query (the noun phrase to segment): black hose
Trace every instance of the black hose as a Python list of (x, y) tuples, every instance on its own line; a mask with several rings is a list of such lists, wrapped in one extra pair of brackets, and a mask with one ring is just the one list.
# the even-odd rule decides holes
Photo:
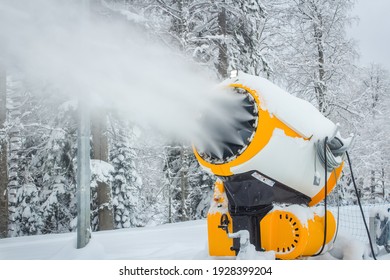
[(371, 252), (372, 255), (374, 260), (377, 260), (375, 255), (373, 246), (370, 234), (366, 221), (363, 209), (362, 208), (362, 207), (359, 194), (357, 188), (355, 180), (353, 173), (352, 166), (348, 152), (346, 150), (346, 154), (348, 161), (351, 174), (351, 176), (355, 191), (357, 198), (358, 203), (363, 219), (363, 220), (367, 234), (370, 246)]

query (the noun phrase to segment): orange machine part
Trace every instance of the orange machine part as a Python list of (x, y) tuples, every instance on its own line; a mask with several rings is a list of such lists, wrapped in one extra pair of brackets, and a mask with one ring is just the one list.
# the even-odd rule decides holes
[(303, 226), (299, 219), (294, 214), (285, 211), (275, 210), (265, 216), (261, 222), (260, 228), (261, 232), (261, 243), (263, 248), (268, 251), (275, 251), (276, 257), (282, 259), (294, 259), (302, 255), (308, 243), (309, 234), (307, 228)]
[[(247, 91), (254, 99), (259, 108), (258, 117), (258, 125), (254, 138), (245, 151), (235, 159), (229, 162), (220, 164), (215, 164), (205, 161), (198, 153), (194, 146), (193, 148), (194, 154), (200, 164), (204, 167), (208, 169), (214, 174), (218, 176), (228, 176), (233, 175), (231, 168), (247, 162), (262, 150), (269, 142), (273, 134), (275, 129), (282, 129), (287, 136), (298, 138), (301, 138), (308, 141), (309, 139), (304, 137), (281, 121), (277, 117), (272, 115), (267, 111), (261, 109), (261, 103), (257, 91), (238, 83), (229, 84), (229, 87), (236, 88), (241, 88)], [(334, 188), (339, 177), (340, 177), (343, 167), (343, 163), (330, 174), (327, 184), (327, 194), (329, 194)], [(324, 187), (310, 200), (309, 206), (314, 206), (324, 199), (325, 196)]]
[(219, 179), (215, 183), (214, 190), (213, 201), (211, 206), (207, 217), (208, 235), (208, 240), (209, 256), (234, 256), (235, 252), (230, 249), (233, 245), (233, 239), (229, 238), (226, 232), (222, 229), (218, 227), (221, 222), (222, 215), (226, 214), (228, 218), (228, 229), (230, 233), (233, 231), (232, 220), (227, 210), (227, 200), (223, 183)]
[[(331, 173), (327, 182), (327, 195), (329, 195), (336, 185), (337, 182), (340, 177), (344, 166), (344, 161), (342, 164)], [(325, 185), (315, 196), (314, 195), (308, 205), (311, 206), (313, 206), (317, 204), (325, 198)]]
[(228, 86), (235, 88), (241, 88), (247, 91), (255, 100), (259, 108), (258, 119), (258, 126), (254, 138), (245, 151), (235, 159), (229, 162), (221, 164), (215, 164), (205, 161), (198, 153), (195, 148), (193, 149), (196, 157), (202, 166), (210, 169), (216, 176), (228, 176), (233, 175), (231, 168), (239, 165), (248, 161), (262, 150), (267, 145), (271, 138), (275, 129), (277, 128), (283, 130), (286, 135), (292, 137), (299, 137), (308, 140), (289, 127), (276, 117), (272, 115), (267, 111), (261, 109), (259, 97), (256, 91), (241, 84), (231, 84)]
[[(309, 219), (304, 225), (293, 213), (282, 210), (276, 210), (264, 216), (260, 226), (262, 247), (267, 251), (271, 250), (275, 251), (277, 258), (284, 259), (295, 259), (302, 256), (311, 256), (320, 251), (323, 245), (324, 235), (324, 218), (314, 214), (314, 219)], [(331, 212), (327, 211), (327, 233), (326, 244), (333, 240), (336, 230), (336, 222)]]
[[(309, 219), (306, 223), (302, 223), (294, 214), (288, 211), (280, 210), (275, 210), (265, 216), (261, 222), (260, 228), (261, 232), (261, 243), (263, 248), (267, 251), (274, 251), (277, 258), (285, 260), (314, 255), (320, 251), (323, 245), (324, 235), (324, 218), (315, 214), (313, 219)], [(231, 250), (233, 243), (233, 239), (229, 238), (224, 230), (218, 227), (222, 214), (223, 213), (219, 213), (209, 214), (207, 218), (208, 226), (208, 232), (209, 252), (210, 256), (235, 256), (235, 252)], [(328, 210), (327, 215), (327, 229), (326, 244), (332, 241), (335, 235), (336, 229), (336, 222), (332, 213)], [(232, 219), (228, 213), (229, 223), (229, 232), (232, 232)]]
[[(213, 214), (209, 214), (207, 218), (208, 232), (208, 240), (209, 256), (235, 256), (235, 251), (231, 250), (231, 248), (233, 245), (233, 239), (229, 238), (226, 232), (222, 228), (218, 228), (222, 215), (223, 214), (218, 212)], [(229, 223), (228, 227), (230, 234), (232, 231), (232, 222), (231, 218), (229, 214), (227, 214), (229, 219)]]

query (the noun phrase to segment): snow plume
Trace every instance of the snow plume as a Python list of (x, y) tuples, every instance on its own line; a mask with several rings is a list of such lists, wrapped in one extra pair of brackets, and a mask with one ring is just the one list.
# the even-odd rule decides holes
[(1, 0), (0, 5), (0, 59), (8, 70), (16, 70), (35, 86), (53, 85), (63, 93), (68, 94), (72, 98), (85, 98), (92, 110), (99, 110), (103, 105), (113, 109), (139, 124), (152, 125), (165, 133), (174, 132), (176, 137), (192, 136), (197, 128), (196, 122), (199, 112), (210, 109), (214, 112), (213, 104), (217, 102), (212, 93), (215, 83), (209, 74), (180, 55), (178, 51), (169, 48), (151, 37), (145, 26), (137, 26), (119, 14), (103, 15), (84, 4), (89, 1), (61, 0)]

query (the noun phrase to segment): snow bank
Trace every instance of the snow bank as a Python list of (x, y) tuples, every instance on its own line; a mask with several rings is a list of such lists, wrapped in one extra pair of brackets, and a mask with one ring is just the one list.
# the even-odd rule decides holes
[(84, 248), (80, 249), (76, 249), (76, 233), (56, 234), (0, 239), (0, 259), (23, 260), (42, 259), (46, 260), (55, 259), (59, 260), (72, 259), (89, 259), (93, 260), (102, 259), (177, 259), (212, 259), (208, 256), (206, 222), (203, 220), (151, 227), (124, 229), (108, 231), (94, 232), (88, 245)]
[(337, 237), (335, 241), (333, 246), (334, 246), (332, 250), (328, 251), (330, 255), (337, 259), (348, 260), (362, 260), (365, 254), (365, 247), (364, 243), (353, 238), (351, 238), (351, 236), (346, 233), (342, 233), (337, 236)]

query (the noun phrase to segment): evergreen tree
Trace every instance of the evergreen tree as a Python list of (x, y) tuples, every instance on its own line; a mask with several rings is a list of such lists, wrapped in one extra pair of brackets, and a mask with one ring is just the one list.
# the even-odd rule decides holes
[(7, 237), (8, 233), (8, 191), (7, 193), (8, 177), (7, 145), (6, 134), (6, 107), (7, 101), (6, 103), (7, 95), (6, 97), (7, 81), (6, 72), (0, 63), (0, 238)]
[(200, 166), (197, 160), (191, 151), (188, 157), (189, 165), (188, 171), (189, 183), (189, 188), (187, 202), (189, 211), (190, 219), (192, 220), (206, 218), (207, 214), (210, 204), (212, 196), (212, 192), (214, 184), (216, 180), (215, 176), (213, 176), (205, 172)]
[(184, 150), (185, 150), (184, 146), (178, 143), (173, 143), (165, 147), (165, 151), (164, 174), (164, 186), (168, 193), (168, 222), (171, 223), (180, 221), (184, 221), (188, 220), (188, 211), (187, 206), (185, 202), (187, 198), (188, 176), (187, 178), (186, 169), (188, 168), (185, 156)]
[(145, 206), (145, 195), (143, 192), (143, 185), (142, 180), (137, 171), (135, 161), (137, 154), (131, 143), (134, 138), (131, 127), (118, 120), (116, 121), (111, 117), (112, 129), (112, 137), (110, 147), (110, 161), (114, 168), (112, 185), (113, 195), (113, 205), (115, 224), (115, 228), (124, 228), (144, 226), (146, 218), (144, 212), (142, 211)]
[(172, 144), (165, 147), (164, 180), (164, 186), (168, 195), (168, 223), (198, 219), (206, 216), (209, 204), (210, 194), (215, 178), (209, 175), (202, 170), (189, 147), (182, 144), (173, 142)]
[(71, 222), (75, 216), (75, 182), (74, 178), (75, 138), (74, 108), (64, 95), (59, 94), (54, 87), (38, 87), (31, 85), (26, 86), (22, 81), (13, 79), (10, 83), (10, 89), (8, 98), (10, 106), (10, 111), (9, 115), (11, 127), (9, 131), (10, 147), (9, 169), (10, 173), (9, 187), (10, 235), (15, 236), (43, 233), (69, 232), (71, 228)]
[[(73, 109), (63, 111), (60, 109), (57, 121), (64, 126), (62, 130), (58, 127), (54, 128), (49, 137), (44, 151), (36, 153), (32, 162), (38, 170), (32, 175), (36, 178), (36, 182), (40, 187), (40, 200), (41, 205), (40, 210), (42, 219), (44, 223), (42, 233), (53, 233), (68, 232), (72, 230), (71, 224), (76, 215), (76, 194), (75, 169), (76, 145), (76, 137), (74, 113)], [(44, 175), (40, 176), (39, 170), (44, 170)]]
[(29, 177), (26, 171), (26, 150), (23, 150), (23, 142), (22, 133), (23, 129), (22, 118), (22, 113), (28, 110), (23, 100), (28, 99), (28, 93), (20, 79), (10, 77), (8, 85), (7, 95), (8, 115), (7, 119), (9, 124), (8, 134), (9, 144), (9, 153), (8, 162), (9, 170), (8, 187), (9, 231), (9, 236), (13, 237), (21, 235), (38, 233), (42, 223), (39, 216), (39, 206), (38, 191), (34, 183), (30, 183), (28, 180)]
[(166, 141), (166, 136), (156, 133), (156, 130), (151, 128), (138, 128), (137, 133), (137, 140), (133, 143), (136, 154), (136, 159), (135, 164), (137, 172), (142, 179), (142, 204), (138, 212), (145, 217), (145, 223), (149, 225), (154, 225), (166, 223), (168, 219), (168, 197), (166, 185), (164, 183), (165, 178), (163, 168), (165, 160), (165, 153), (164, 144)]

